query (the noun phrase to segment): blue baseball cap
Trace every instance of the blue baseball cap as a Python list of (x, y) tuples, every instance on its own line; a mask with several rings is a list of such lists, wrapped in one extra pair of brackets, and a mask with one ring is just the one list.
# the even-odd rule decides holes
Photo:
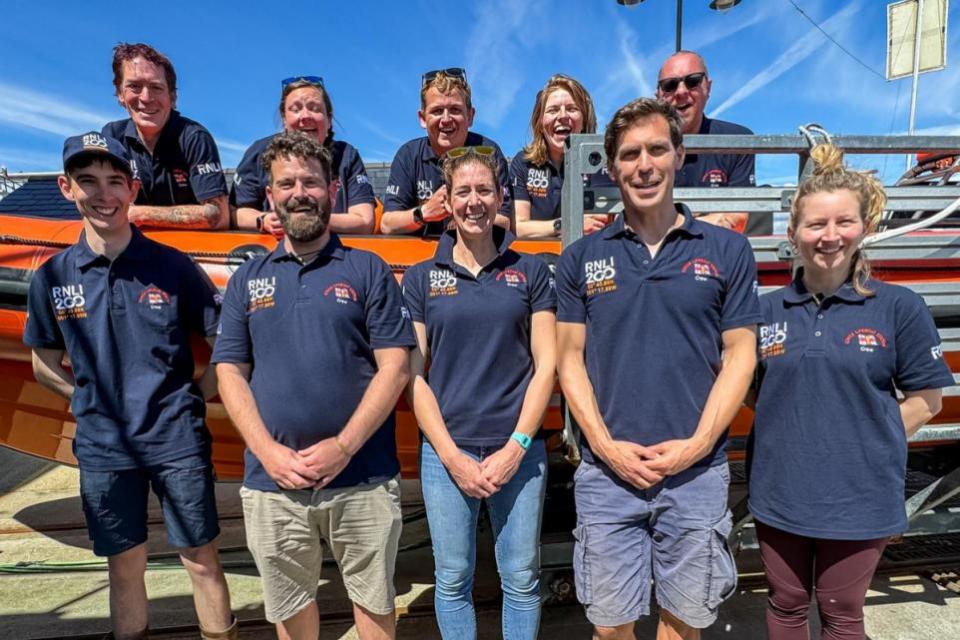
[(117, 140), (95, 131), (67, 138), (64, 143), (63, 152), (64, 171), (70, 161), (81, 155), (90, 153), (103, 154), (112, 158), (125, 168), (126, 172), (133, 178), (134, 173), (131, 167), (131, 159), (125, 147)]

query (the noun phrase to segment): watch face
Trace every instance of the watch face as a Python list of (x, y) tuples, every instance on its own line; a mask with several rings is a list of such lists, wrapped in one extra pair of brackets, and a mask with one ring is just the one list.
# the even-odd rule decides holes
[(553, 224), (554, 230), (559, 232), (561, 229), (562, 219), (560, 218), (556, 218), (558, 219), (555, 219)]
[(419, 205), (413, 209), (413, 213), (412, 213), (414, 221), (422, 224), (424, 221), (422, 209)]

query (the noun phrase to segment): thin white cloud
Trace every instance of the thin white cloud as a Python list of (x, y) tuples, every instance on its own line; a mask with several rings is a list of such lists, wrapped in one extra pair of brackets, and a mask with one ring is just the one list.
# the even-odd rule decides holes
[[(769, 65), (731, 95), (719, 106), (710, 113), (710, 117), (716, 117), (741, 102), (779, 77), (828, 44), (823, 34), (811, 27), (807, 33), (795, 42)], [(837, 12), (821, 24), (824, 30), (842, 39), (842, 34), (853, 24), (853, 20), (860, 8), (860, 2), (853, 2)]]
[(113, 119), (110, 115), (97, 112), (77, 104), (62, 96), (39, 92), (6, 83), (0, 83), (0, 121), (17, 129), (33, 129), (65, 137), (89, 130), (100, 130), (104, 124)]
[(368, 130), (395, 147), (401, 146), (405, 141), (389, 131), (376, 122), (358, 113), (350, 113), (350, 120), (355, 121)]
[[(701, 22), (691, 29), (685, 29), (683, 35), (683, 49), (690, 49), (703, 53), (703, 50), (717, 42), (723, 42), (738, 33), (772, 17), (778, 17), (782, 15), (783, 8), (776, 3), (768, 1), (758, 4), (742, 5), (727, 15), (718, 16), (708, 22)], [(724, 24), (718, 27), (718, 19), (722, 19)], [(707, 59), (708, 69), (711, 62)], [(744, 14), (749, 14), (745, 19)]]
[(6, 168), (10, 173), (40, 171), (55, 171), (60, 169), (61, 157), (57, 152), (39, 152), (31, 150), (9, 147), (0, 147), (0, 167)]
[(241, 154), (245, 152), (249, 146), (249, 144), (245, 144), (226, 138), (215, 136), (214, 137), (219, 149)]
[(494, 128), (498, 128), (510, 110), (523, 83), (521, 45), (529, 46), (538, 32), (542, 35), (545, 25), (536, 21), (533, 16), (541, 8), (542, 0), (527, 0), (519, 3), (511, 0), (494, 0), (480, 4), (466, 43), (466, 66), (479, 121)]

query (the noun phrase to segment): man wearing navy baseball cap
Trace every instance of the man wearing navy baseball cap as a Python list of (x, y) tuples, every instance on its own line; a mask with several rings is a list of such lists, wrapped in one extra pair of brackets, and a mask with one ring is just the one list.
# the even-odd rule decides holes
[[(147, 498), (151, 485), (162, 506), (169, 544), (178, 549), (192, 582), (202, 638), (237, 638), (237, 625), (230, 612), (229, 595), (215, 540), (219, 533), (209, 433), (205, 425), (205, 399), (215, 392), (214, 368), (209, 366), (198, 383), (193, 380), (194, 360), (189, 341), (190, 333), (200, 333), (212, 344), (219, 317), (220, 295), (203, 273), (185, 254), (150, 240), (130, 224), (128, 213), (140, 186), (133, 173), (128, 152), (119, 141), (94, 131), (66, 139), (63, 150), (64, 174), (58, 181), (64, 197), (75, 203), (84, 223), (78, 242), (40, 266), (30, 284), (25, 342), (31, 348), (34, 373), (41, 384), (70, 400), (77, 426), (73, 449), (79, 465), (82, 504), (94, 552), (109, 559), (111, 625), (116, 638), (147, 638), (147, 599), (144, 580), (147, 558)], [(64, 354), (69, 354), (72, 370), (64, 368)]]

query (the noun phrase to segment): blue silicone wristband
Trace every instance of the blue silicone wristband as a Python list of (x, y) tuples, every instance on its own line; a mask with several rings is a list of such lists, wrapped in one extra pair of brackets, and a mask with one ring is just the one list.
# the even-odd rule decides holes
[(520, 432), (513, 432), (510, 438), (514, 440), (525, 450), (529, 449), (533, 439), (529, 436)]

